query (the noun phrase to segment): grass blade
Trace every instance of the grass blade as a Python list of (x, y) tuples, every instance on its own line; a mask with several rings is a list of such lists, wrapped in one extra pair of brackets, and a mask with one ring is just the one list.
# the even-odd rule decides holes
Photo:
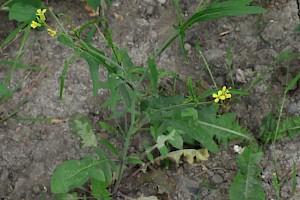
[(67, 73), (68, 67), (69, 69), (70, 64), (76, 57), (76, 55), (74, 54), (70, 56), (65, 63), (65, 65), (63, 69), (62, 74), (60, 77), (60, 95), (59, 93), (60, 99), (62, 99), (62, 97), (64, 86), (65, 78)]
[(9, 35), (0, 46), (0, 50), (1, 49), (12, 41), (19, 33), (28, 23), (24, 23), (20, 24), (14, 31), (12, 31)]

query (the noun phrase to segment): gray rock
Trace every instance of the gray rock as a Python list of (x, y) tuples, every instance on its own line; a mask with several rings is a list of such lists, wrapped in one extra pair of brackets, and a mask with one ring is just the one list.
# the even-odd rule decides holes
[(242, 83), (246, 83), (246, 77), (244, 71), (240, 69), (237, 69), (236, 72), (235, 77), (237, 82)]
[(146, 14), (150, 16), (153, 14), (154, 10), (154, 6), (150, 5), (149, 5), (146, 10)]
[(39, 194), (41, 190), (39, 186), (37, 185), (35, 185), (32, 189), (32, 190), (35, 194)]
[(216, 49), (211, 49), (206, 51), (203, 53), (205, 57), (208, 61), (212, 61), (222, 57), (222, 56), (226, 54), (226, 52), (220, 49), (214, 48)]
[(163, 5), (164, 4), (166, 3), (166, 0), (158, 0), (159, 3)]
[(222, 176), (218, 174), (214, 174), (211, 179), (212, 182), (216, 184), (218, 184), (222, 183), (224, 179), (223, 178)]
[(211, 170), (207, 170), (207, 174), (210, 176), (213, 176), (215, 173)]
[(186, 51), (190, 51), (192, 46), (188, 43), (186, 43), (184, 44), (184, 48)]

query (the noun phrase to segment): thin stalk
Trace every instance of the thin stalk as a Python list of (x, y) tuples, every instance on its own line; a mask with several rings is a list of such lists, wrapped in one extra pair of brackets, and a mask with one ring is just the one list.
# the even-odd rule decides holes
[(12, 2), (14, 0), (8, 0), (8, 1), (4, 3), (0, 6), (0, 10), (8, 4)]
[(278, 168), (277, 157), (275, 151), (275, 145), (277, 137), (279, 130), (279, 126), (280, 124), (283, 111), (283, 109), (286, 98), (287, 93), (285, 91), (283, 98), (280, 109), (276, 127), (275, 132), (275, 136), (272, 142), (272, 151), (273, 159), (275, 167), (275, 171), (278, 172)]
[(8, 86), (10, 82), (12, 77), (13, 72), (16, 67), (16, 64), (20, 62), (19, 61), (24, 51), (23, 52), (25, 44), (28, 37), (28, 35), (30, 31), (31, 27), (30, 24), (28, 24), (25, 30), (24, 36), (23, 36), (22, 40), (21, 45), (17, 54), (17, 56), (15, 60), (15, 62), (10, 72), (7, 77), (7, 78), (6, 82)]
[[(126, 136), (125, 141), (124, 147), (122, 151), (121, 158), (121, 162), (119, 168), (116, 184), (115, 185), (112, 193), (114, 197), (116, 196), (117, 192), (118, 189), (122, 179), (125, 163), (125, 162), (129, 147), (130, 147), (131, 137), (135, 134), (137, 129), (135, 127), (136, 119), (135, 112), (132, 112), (131, 115), (131, 120), (129, 130)], [(133, 92), (132, 99), (131, 103), (130, 110), (134, 111), (135, 110), (136, 102), (136, 90), (134, 87)]]
[(166, 48), (176, 39), (179, 34), (179, 31), (175, 31), (165, 42), (161, 48), (156, 52), (155, 53), (153, 57), (154, 61), (157, 60), (157, 59)]
[(215, 81), (211, 70), (202, 52), (199, 46), (197, 47), (199, 48), (196, 47), (205, 65), (207, 69), (212, 80), (215, 87), (215, 88), (219, 88), (218, 87)]
[[(277, 137), (279, 130), (279, 126), (280, 124), (283, 111), (284, 104), (286, 99), (286, 97), (288, 90), (285, 90), (283, 98), (281, 104), (279, 112), (279, 116), (278, 118), (276, 127), (275, 132), (275, 136), (272, 142), (272, 150), (273, 160), (275, 167), (276, 174), (278, 172), (278, 168), (277, 157), (275, 151), (275, 145)], [(286, 83), (287, 83), (288, 83), (288, 79), (289, 67), (288, 68), (286, 78)], [(287, 85), (288, 85), (288, 84), (285, 84)]]
[(64, 28), (64, 27), (61, 22), (56, 16), (51, 7), (50, 6), (49, 10), (52, 16), (56, 21), (65, 34), (67, 34), (67, 32)]

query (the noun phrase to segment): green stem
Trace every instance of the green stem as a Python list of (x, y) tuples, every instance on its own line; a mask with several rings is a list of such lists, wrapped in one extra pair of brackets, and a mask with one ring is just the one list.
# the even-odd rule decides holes
[(154, 57), (154, 60), (156, 60), (167, 47), (176, 39), (179, 34), (179, 31), (175, 31), (165, 42), (161, 48), (159, 49), (158, 50), (153, 57)]
[(25, 30), (24, 36), (23, 36), (21, 44), (21, 47), (20, 47), (16, 57), (15, 62), (10, 72), (7, 77), (7, 78), (6, 82), (8, 86), (11, 80), (12, 76), (12, 75), (16, 66), (20, 59), (23, 54), (23, 50), (31, 28), (30, 24), (28, 24)]
[(211, 70), (202, 52), (200, 48), (199, 44), (196, 44), (196, 48), (198, 51), (207, 69), (212, 80), (215, 87), (215, 88), (219, 88), (218, 87), (215, 81)]
[[(124, 167), (126, 163), (125, 162), (129, 147), (130, 147), (131, 137), (135, 134), (137, 129), (136, 129), (135, 125), (136, 123), (136, 119), (135, 112), (132, 112), (131, 114), (131, 118), (130, 127), (128, 132), (126, 136), (124, 147), (122, 151), (121, 158), (121, 162), (119, 168), (117, 179), (115, 186), (114, 186), (112, 194), (113, 194), (113, 197), (116, 197), (117, 192), (122, 179)], [(132, 99), (131, 103), (130, 110), (134, 111), (135, 110), (136, 102), (136, 90), (134, 87), (133, 92)]]

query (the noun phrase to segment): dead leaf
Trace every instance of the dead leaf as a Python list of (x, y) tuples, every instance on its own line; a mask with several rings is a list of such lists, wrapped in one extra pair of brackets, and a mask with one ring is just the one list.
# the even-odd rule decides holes
[(122, 21), (124, 18), (123, 16), (116, 13), (113, 13), (114, 17), (118, 20)]
[[(180, 160), (183, 155), (184, 160), (190, 164), (192, 164), (196, 161), (197, 162), (201, 161), (208, 160), (209, 155), (207, 149), (198, 149), (200, 150), (192, 149), (182, 149), (184, 150), (179, 150), (168, 153), (166, 157), (174, 161), (175, 162), (177, 167), (179, 166)], [(160, 160), (163, 160), (161, 159), (157, 160), (156, 159), (157, 164), (160, 164)]]

